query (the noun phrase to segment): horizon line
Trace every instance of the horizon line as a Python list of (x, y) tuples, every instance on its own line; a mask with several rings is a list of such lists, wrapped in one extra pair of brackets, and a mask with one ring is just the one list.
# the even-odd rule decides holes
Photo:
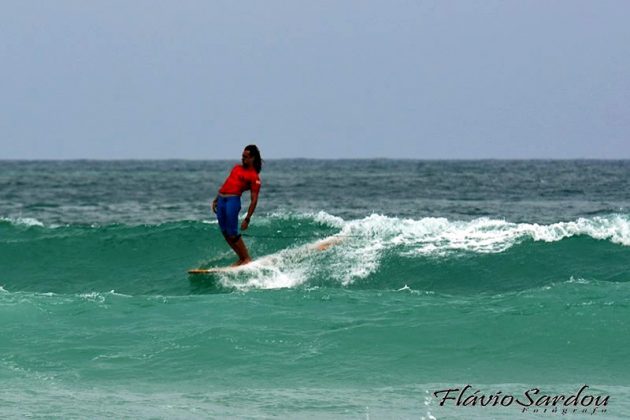
[[(275, 158), (263, 158), (264, 161), (302, 160), (317, 161), (343, 161), (356, 160), (369, 161), (373, 160), (406, 161), (629, 161), (630, 157), (622, 158), (603, 158), (593, 157), (561, 158), (556, 157), (546, 158), (537, 157), (531, 158), (509, 158), (505, 157), (497, 158), (409, 158), (387, 157), (366, 157), (350, 158), (346, 157), (332, 158), (292, 157)], [(44, 161), (55, 162), (81, 162), (100, 161), (104, 162), (119, 161), (188, 161), (192, 162), (213, 161), (223, 161), (240, 160), (236, 157), (232, 158), (0, 158), (0, 162), (40, 162)]]

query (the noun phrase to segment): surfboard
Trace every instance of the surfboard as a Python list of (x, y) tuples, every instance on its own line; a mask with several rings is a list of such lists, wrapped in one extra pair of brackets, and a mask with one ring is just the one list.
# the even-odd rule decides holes
[(238, 271), (250, 269), (264, 265), (269, 263), (269, 256), (260, 258), (249, 263), (237, 266), (212, 267), (208, 268), (198, 268), (187, 270), (188, 274), (214, 274), (232, 272), (238, 272)]
[(245, 264), (237, 266), (212, 267), (208, 268), (198, 268), (187, 270), (188, 274), (216, 274), (232, 272), (246, 271), (266, 266), (272, 264), (274, 260), (273, 256), (268, 255), (257, 259)]
[[(261, 268), (271, 266), (277, 263), (278, 259), (278, 255), (268, 255), (257, 259), (247, 264), (238, 266), (215, 267), (191, 269), (187, 271), (190, 275), (216, 274), (241, 271), (241, 270)], [(333, 236), (305, 245), (309, 248), (318, 251), (324, 251), (341, 243), (344, 237)]]
[(237, 266), (233, 267), (227, 266), (229, 267), (214, 267), (206, 269), (191, 269), (186, 272), (189, 274), (205, 274), (222, 273), (236, 270), (238, 268)]
[(322, 240), (315, 242), (313, 245), (314, 248), (319, 251), (324, 251), (332, 247), (341, 243), (342, 239), (341, 237), (329, 237)]

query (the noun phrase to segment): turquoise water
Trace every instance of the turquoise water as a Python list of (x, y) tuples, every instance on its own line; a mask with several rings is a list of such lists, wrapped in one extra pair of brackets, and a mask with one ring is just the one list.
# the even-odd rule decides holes
[[(187, 276), (188, 268), (228, 265), (236, 258), (220, 235), (208, 205), (234, 162), (89, 162), (0, 162), (0, 413), (2, 417), (123, 418), (196, 418), (219, 417), (271, 418), (620, 418), (630, 417), (629, 321), (630, 317), (630, 163), (623, 161), (482, 161), (470, 162), (281, 160), (266, 162), (259, 206), (244, 237), (256, 261), (241, 271), (211, 276)], [(592, 395), (610, 396), (605, 412), (536, 413), (519, 406), (456, 406), (451, 400), (442, 406), (433, 392), (469, 385), (481, 394), (521, 395), (533, 387), (554, 395), (573, 395), (585, 384)], [(333, 237), (339, 243), (320, 252), (313, 244)]]

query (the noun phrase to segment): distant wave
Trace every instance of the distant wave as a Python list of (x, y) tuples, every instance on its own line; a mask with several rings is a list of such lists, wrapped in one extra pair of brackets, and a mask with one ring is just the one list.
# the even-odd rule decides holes
[(0, 217), (0, 224), (2, 222), (18, 226), (22, 225), (23, 226), (38, 226), (43, 227), (45, 224), (35, 218), (27, 218), (17, 217), (19, 218)]

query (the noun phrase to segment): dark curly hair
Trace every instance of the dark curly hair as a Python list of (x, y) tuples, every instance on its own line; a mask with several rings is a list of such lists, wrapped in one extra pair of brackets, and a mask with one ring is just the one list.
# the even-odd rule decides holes
[(261, 172), (263, 160), (262, 160), (260, 152), (257, 146), (253, 144), (252, 144), (245, 147), (245, 150), (249, 151), (250, 155), (255, 158), (254, 159), (254, 163), (253, 164), (255, 169), (257, 173)]

